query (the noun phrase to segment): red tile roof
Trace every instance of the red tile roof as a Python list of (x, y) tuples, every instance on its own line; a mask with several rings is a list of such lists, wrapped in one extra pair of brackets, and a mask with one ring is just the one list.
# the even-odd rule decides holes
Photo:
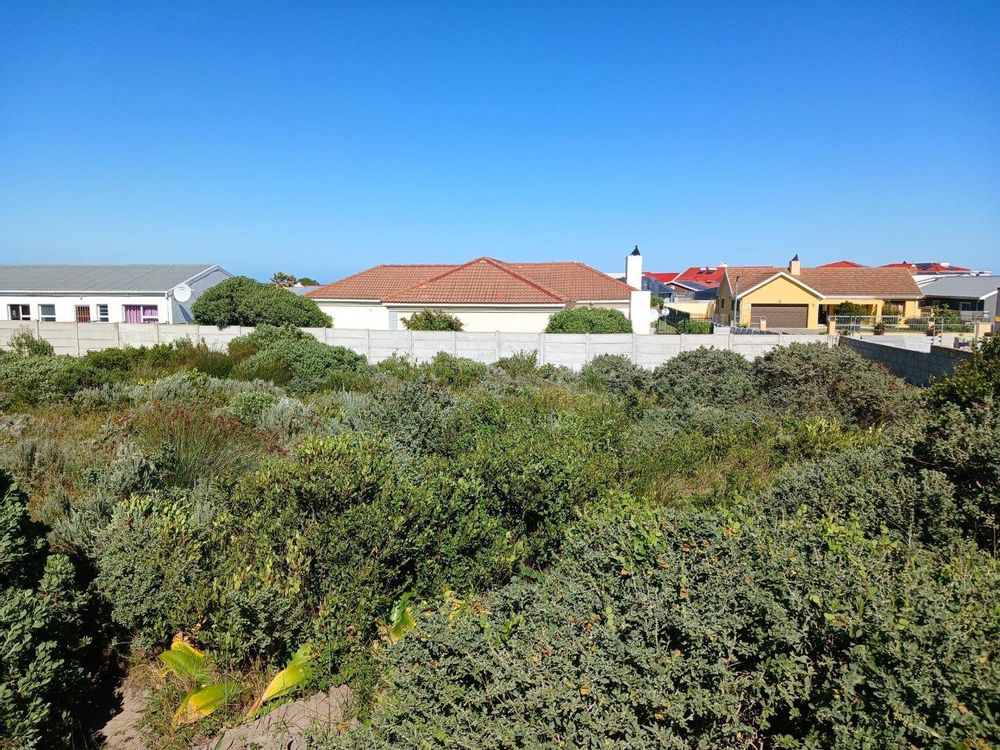
[(320, 300), (350, 299), (402, 303), (451, 304), (564, 304), (571, 301), (621, 301), (629, 299), (632, 288), (584, 264), (572, 262), (530, 263), (507, 263), (490, 258), (479, 258), (461, 265), (380, 265), (312, 291), (306, 296)]
[(677, 283), (692, 282), (700, 285), (704, 287), (718, 287), (722, 280), (726, 266), (712, 267), (699, 267), (695, 266), (689, 268), (682, 272), (672, 281)]
[[(924, 295), (913, 279), (912, 275), (906, 268), (829, 268), (818, 267), (814, 268), (802, 268), (796, 279), (825, 297), (844, 297), (890, 299), (919, 299)], [(739, 277), (737, 294), (742, 294), (781, 273), (788, 274), (788, 269), (783, 267), (753, 266), (733, 266), (725, 269), (731, 289), (738, 284), (735, 277)]]
[(969, 273), (971, 269), (964, 267), (958, 266), (945, 262), (927, 262), (915, 263), (903, 262), (883, 265), (882, 268), (907, 268), (916, 273)]
[(841, 260), (840, 261), (832, 262), (815, 267), (817, 268), (860, 268), (865, 266), (848, 260)]
[(679, 274), (678, 272), (643, 272), (644, 277), (653, 279), (661, 283), (667, 284), (674, 281)]

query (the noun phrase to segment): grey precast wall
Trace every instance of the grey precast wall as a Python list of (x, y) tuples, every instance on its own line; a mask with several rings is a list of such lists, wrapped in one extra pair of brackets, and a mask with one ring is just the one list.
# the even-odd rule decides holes
[(933, 344), (928, 338), (916, 337), (878, 337), (881, 341), (871, 338), (865, 339), (845, 336), (840, 339), (840, 345), (845, 346), (867, 359), (882, 365), (895, 375), (915, 385), (924, 386), (929, 384), (932, 379), (938, 379), (951, 374), (958, 363), (972, 356), (971, 352)]
[[(322, 328), (303, 328), (320, 341), (348, 348), (365, 355), (374, 363), (396, 355), (423, 362), (442, 352), (486, 363), (517, 353), (536, 352), (539, 363), (564, 366), (577, 370), (589, 361), (602, 354), (622, 355), (641, 366), (652, 369), (682, 352), (704, 347), (731, 350), (751, 360), (776, 347), (796, 342), (834, 344), (836, 339), (823, 335), (784, 334), (765, 336), (753, 336), (723, 333), (698, 335), (565, 334), (390, 331)], [(251, 332), (253, 327), (225, 327), (186, 325), (106, 323), (56, 323), (0, 321), (0, 346), (6, 347), (14, 333), (25, 328), (53, 345), (56, 354), (80, 355), (90, 351), (129, 346), (150, 346), (182, 339), (205, 343), (213, 349), (225, 350), (231, 340)]]

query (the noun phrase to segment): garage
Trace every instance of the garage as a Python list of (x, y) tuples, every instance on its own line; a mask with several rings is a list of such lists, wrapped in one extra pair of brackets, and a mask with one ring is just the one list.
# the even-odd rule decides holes
[(769, 329), (782, 328), (796, 328), (803, 329), (808, 327), (808, 304), (753, 304), (751, 308), (752, 323), (759, 323), (763, 318)]

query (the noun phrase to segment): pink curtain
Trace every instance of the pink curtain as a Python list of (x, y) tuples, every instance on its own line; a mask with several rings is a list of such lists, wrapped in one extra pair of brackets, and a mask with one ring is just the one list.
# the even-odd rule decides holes
[(142, 311), (143, 315), (143, 321), (149, 323), (158, 323), (158, 307), (154, 305), (155, 306), (144, 306)]
[(125, 305), (125, 323), (140, 323), (142, 319), (142, 308), (138, 305)]

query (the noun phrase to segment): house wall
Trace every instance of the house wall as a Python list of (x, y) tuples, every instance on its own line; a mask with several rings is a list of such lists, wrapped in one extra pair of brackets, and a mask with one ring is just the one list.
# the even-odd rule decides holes
[(716, 311), (716, 300), (677, 300), (670, 302), (664, 302), (664, 310), (674, 310), (681, 313), (685, 313), (694, 319), (711, 319)]
[[(739, 312), (741, 325), (750, 325), (754, 317), (753, 304), (804, 304), (808, 305), (808, 314), (807, 327), (811, 329), (819, 327), (818, 318), (819, 297), (784, 277), (777, 277), (759, 288), (741, 297), (739, 301)], [(727, 303), (727, 311), (731, 310)]]
[[(469, 307), (442, 305), (432, 307), (456, 316), (462, 321), (464, 332), (474, 332), (539, 333), (544, 331), (552, 315), (563, 308), (559, 306), (546, 306), (517, 308), (509, 306), (483, 307)], [(389, 330), (406, 330), (403, 321), (424, 307), (405, 307), (395, 306), (389, 308)], [(395, 319), (396, 327), (392, 326)]]
[(389, 311), (385, 306), (379, 303), (361, 302), (328, 302), (318, 301), (319, 308), (333, 318), (333, 328), (357, 329), (362, 328), (376, 330), (389, 330)]
[(0, 296), (0, 320), (10, 321), (9, 304), (30, 304), (32, 322), (40, 319), (39, 305), (48, 304), (55, 304), (56, 322), (76, 322), (76, 305), (88, 305), (91, 309), (91, 321), (97, 321), (97, 304), (108, 304), (109, 323), (124, 322), (124, 305), (157, 305), (160, 323), (174, 322), (171, 317), (174, 313), (171, 303), (164, 294), (136, 296), (128, 295), (105, 295), (70, 296), (66, 295), (32, 296)]

